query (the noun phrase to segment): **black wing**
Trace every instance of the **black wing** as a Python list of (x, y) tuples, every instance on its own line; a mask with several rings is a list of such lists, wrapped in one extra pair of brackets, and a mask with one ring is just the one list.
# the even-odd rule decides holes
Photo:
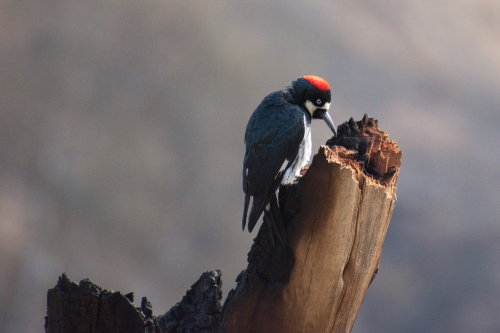
[(305, 129), (305, 112), (296, 105), (287, 103), (270, 94), (259, 106), (252, 115), (248, 124), (245, 136), (246, 148), (243, 169), (243, 189), (246, 194), (244, 212), (242, 223), (244, 230), (249, 201), (249, 197), (253, 196), (252, 208), (249, 219), (249, 230), (251, 231), (271, 198), (277, 190), (285, 172), (295, 160), (300, 145), (304, 137)]

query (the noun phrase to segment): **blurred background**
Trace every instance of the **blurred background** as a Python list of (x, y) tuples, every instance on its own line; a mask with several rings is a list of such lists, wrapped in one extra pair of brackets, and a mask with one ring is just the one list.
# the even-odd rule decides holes
[[(75, 282), (87, 277), (100, 286), (125, 293), (134, 291), (138, 301), (144, 295), (152, 302), (155, 315), (163, 313), (176, 303), (205, 270), (223, 269), (225, 298), (239, 272), (246, 267), (246, 256), (255, 235), (241, 232), (243, 197), (241, 182), (244, 131), (250, 114), (266, 94), (282, 88), (301, 75), (315, 74), (327, 79), (332, 87), (332, 117), (337, 125), (353, 116), (357, 121), (368, 112), (403, 150), (403, 163), (398, 183), (398, 199), (381, 258), (380, 269), (362, 304), (353, 332), (500, 332), (500, 154), (500, 2), (491, 0), (403, 0), (215, 1), (0, 0), (0, 300), (0, 332), (43, 332), (47, 293), (64, 271)], [(324, 122), (313, 122), (313, 152), (332, 135)]]

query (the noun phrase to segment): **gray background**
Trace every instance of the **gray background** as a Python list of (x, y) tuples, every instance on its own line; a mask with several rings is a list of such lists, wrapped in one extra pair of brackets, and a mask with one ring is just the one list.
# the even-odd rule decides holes
[[(314, 74), (324, 78), (332, 85), (332, 116), (337, 125), (351, 117), (359, 120), (365, 112), (374, 117), (403, 150), (403, 163), (398, 184), (398, 199), (382, 255), (379, 272), (364, 301), (352, 332), (500, 332), (500, 208), (498, 144), (500, 140), (500, 2), (487, 0), (269, 1), (205, 1), (1, 0), (0, 5), (0, 319), (0, 332), (43, 332), (46, 292), (64, 271), (75, 282), (87, 277), (105, 288), (149, 297), (157, 315), (174, 305), (205, 270), (222, 269), (224, 277), (224, 297), (235, 284), (234, 279), (246, 265), (246, 256), (254, 236), (241, 231), (242, 204), (241, 175), (244, 129), (252, 111), (267, 93), (280, 89), (301, 75)], [(313, 122), (313, 152), (332, 135), (322, 121)]]

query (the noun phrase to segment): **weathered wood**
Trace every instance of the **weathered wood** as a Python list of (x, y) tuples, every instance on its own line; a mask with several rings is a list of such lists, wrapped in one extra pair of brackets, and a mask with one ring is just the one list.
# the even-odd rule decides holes
[(383, 243), (392, 214), (396, 197), (396, 186), (402, 154), (395, 142), (388, 139), (388, 135), (379, 129), (377, 120), (366, 116), (356, 123), (353, 119), (339, 126), (338, 135), (327, 142), (330, 147), (322, 146), (309, 168), (297, 185), (280, 188), (279, 204), (286, 227), (286, 248), (279, 242), (273, 247), (264, 222), (248, 255), (248, 267), (237, 278), (237, 287), (230, 292), (222, 309), (220, 305), (222, 277), (220, 271), (205, 272), (182, 300), (166, 313), (154, 318), (151, 305), (144, 297), (140, 308), (133, 305), (133, 295), (104, 290), (87, 279), (81, 281), (79, 285), (70, 281), (64, 273), (55, 288), (49, 290), (47, 302), (46, 332), (158, 332), (246, 333), (287, 332), (350, 332), (366, 291), (377, 272)]
[(179, 302), (163, 315), (158, 316), (157, 320), (163, 333), (194, 332), (207, 333), (214, 332), (217, 327), (220, 313), (222, 307), (220, 301), (222, 297), (222, 276), (220, 271), (204, 272), (197, 282), (187, 292), (180, 303)]
[(63, 273), (56, 286), (48, 291), (47, 300), (47, 314), (45, 328), (46, 333), (79, 333), (83, 332), (110, 333), (136, 332), (141, 333), (162, 333), (152, 314), (152, 307), (145, 297), (141, 301), (141, 307), (135, 307), (133, 303), (133, 292), (126, 295), (117, 292), (104, 290), (87, 279), (82, 280), (79, 285), (73, 282)]
[(140, 308), (133, 305), (134, 297), (133, 293), (124, 295), (119, 292), (105, 290), (88, 279), (84, 279), (78, 285), (70, 280), (64, 273), (59, 278), (57, 285), (48, 291), (47, 304), (47, 314), (45, 328), (45, 333), (110, 333), (114, 332), (119, 333), (159, 333), (196, 332), (207, 333), (214, 332), (217, 326), (221, 309), (220, 301), (222, 296), (222, 277), (220, 271), (204, 272), (197, 282), (187, 292), (183, 299), (163, 315), (153, 317), (152, 305), (143, 296)]
[[(314, 158), (311, 166), (300, 182), (295, 197), (288, 195), (287, 207), (283, 213), (287, 224), (287, 249), (277, 248), (274, 252), (266, 240), (267, 232), (263, 226), (249, 255), (249, 268), (240, 275), (238, 285), (230, 294), (224, 306), (218, 332), (246, 332), (350, 332), (366, 291), (377, 271), (383, 243), (394, 207), (396, 184), (401, 158), (401, 152), (395, 143), (388, 139), (388, 135), (379, 130), (377, 121), (365, 116), (362, 121), (355, 123), (353, 137), (361, 138), (366, 149), (366, 156), (335, 146), (333, 150), (323, 146)], [(378, 175), (379, 181), (364, 173), (369, 169)]]

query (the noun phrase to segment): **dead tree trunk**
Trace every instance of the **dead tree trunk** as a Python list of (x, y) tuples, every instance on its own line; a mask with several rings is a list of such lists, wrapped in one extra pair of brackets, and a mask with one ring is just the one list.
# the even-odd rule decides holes
[[(377, 271), (383, 243), (393, 210), (396, 196), (396, 185), (402, 154), (395, 142), (388, 139), (388, 135), (379, 129), (377, 120), (366, 116), (360, 121), (351, 120), (339, 126), (339, 135), (328, 142), (331, 147), (322, 146), (309, 168), (298, 184), (287, 188), (280, 188), (280, 207), (286, 226), (287, 247), (283, 247), (278, 241), (274, 249), (264, 222), (248, 255), (248, 267), (237, 278), (237, 287), (230, 292), (220, 312), (220, 273), (205, 273), (180, 302), (164, 315), (154, 318), (163, 332), (216, 332), (220, 333), (283, 332), (350, 332), (365, 294)], [(49, 307), (47, 322), (50, 322), (51, 312)], [(206, 282), (200, 282), (205, 277)]]
[[(237, 332), (350, 332), (366, 291), (377, 271), (383, 243), (394, 207), (398, 171), (401, 161), (401, 152), (393, 141), (388, 140), (388, 135), (379, 130), (376, 120), (366, 117), (362, 121), (343, 124), (339, 130), (339, 135), (349, 133), (350, 141), (357, 149), (351, 150), (336, 146), (331, 149), (323, 146), (314, 158), (311, 166), (300, 182), (293, 199), (287, 194), (287, 204), (283, 213), (287, 222), (287, 243), (290, 248), (273, 250), (263, 245), (255, 245), (249, 256), (249, 269), (240, 276), (240, 281), (235, 291), (229, 295), (223, 310), (218, 332), (222, 333)], [(259, 235), (256, 244), (267, 239), (267, 235)]]

